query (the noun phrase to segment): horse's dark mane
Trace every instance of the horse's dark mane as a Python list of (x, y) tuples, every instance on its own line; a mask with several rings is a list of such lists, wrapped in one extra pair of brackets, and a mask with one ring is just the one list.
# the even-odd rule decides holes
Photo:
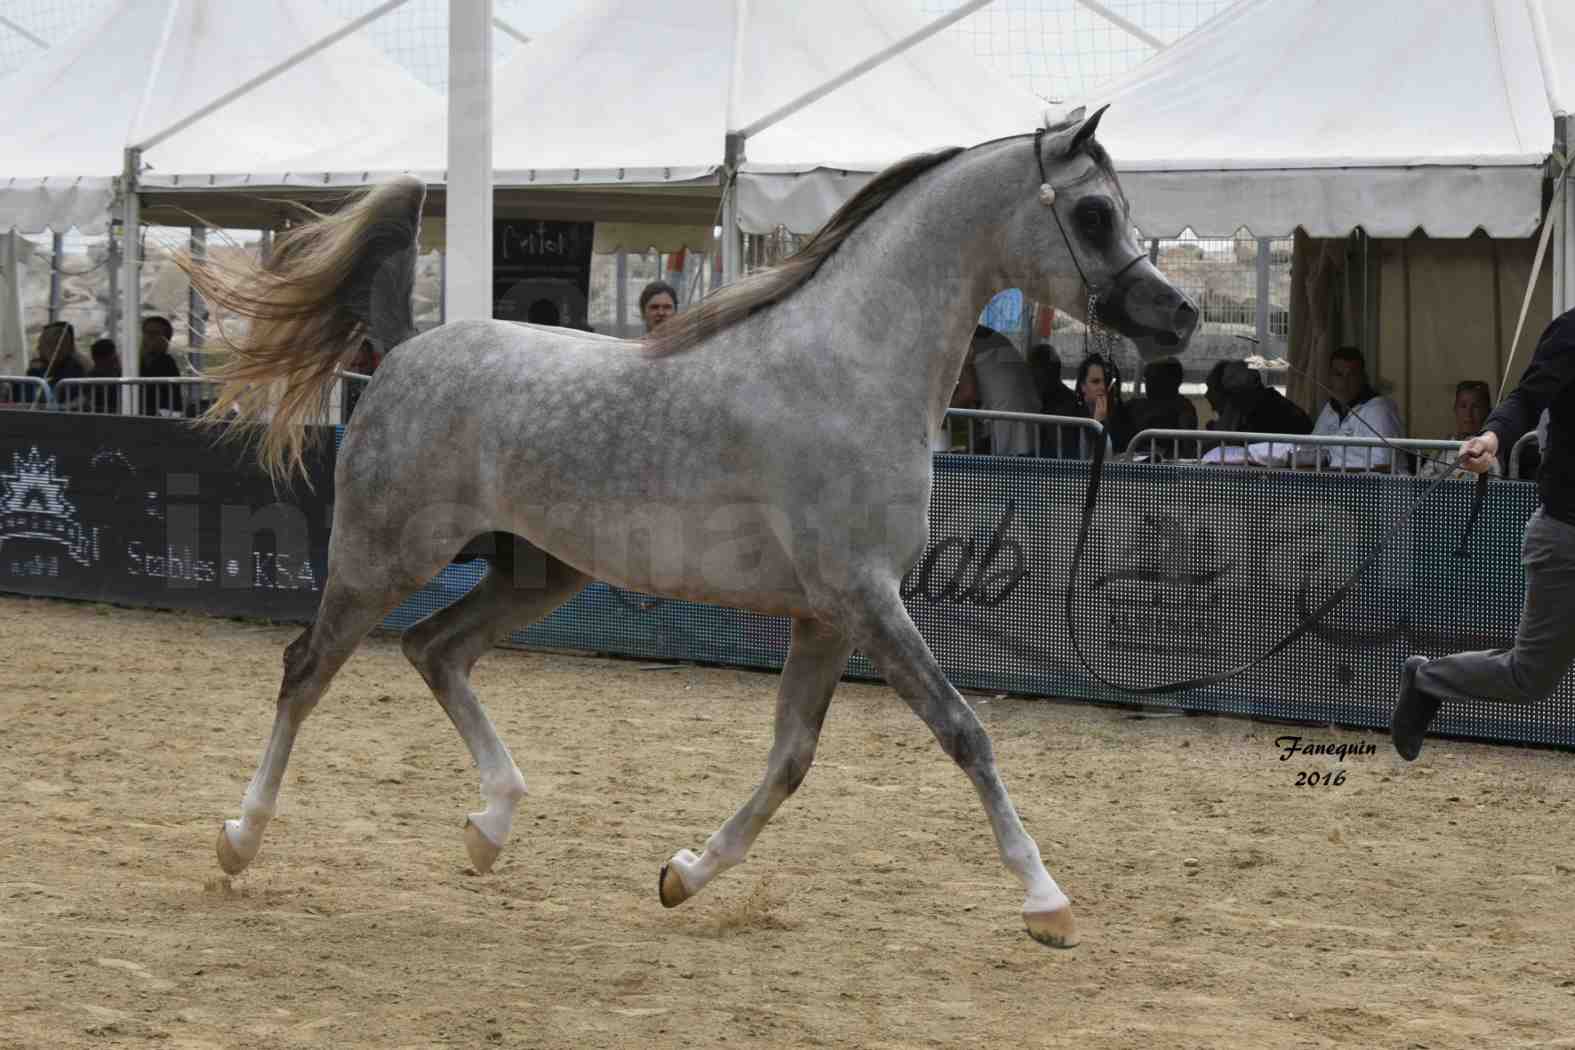
[(707, 297), (702, 302), (665, 322), (645, 343), (646, 351), (655, 356), (675, 354), (693, 348), (705, 338), (781, 300), (810, 280), (825, 262), (863, 221), (917, 177), (964, 151), (960, 146), (908, 157), (883, 170), (847, 202), (828, 221), (804, 246), (782, 263), (741, 280)]
[[(667, 321), (642, 344), (650, 356), (666, 356), (690, 350), (706, 338), (782, 300), (809, 281), (844, 242), (866, 220), (895, 195), (920, 176), (966, 150), (962, 147), (952, 147), (906, 158), (885, 169), (842, 206), (812, 238), (793, 255), (777, 265), (751, 275), (707, 297), (702, 302)], [(1114, 180), (1114, 165), (1105, 149), (1090, 138), (1079, 148)], [(1047, 125), (1046, 131), (1052, 135), (1082, 125), (1080, 110), (1056, 125)], [(972, 149), (1027, 137), (1019, 135), (980, 144)]]

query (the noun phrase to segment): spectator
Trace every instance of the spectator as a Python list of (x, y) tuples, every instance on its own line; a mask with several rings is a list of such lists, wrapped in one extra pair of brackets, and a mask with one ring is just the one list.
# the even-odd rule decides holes
[[(1178, 359), (1171, 357), (1149, 363), (1144, 369), (1145, 396), (1134, 400), (1129, 408), (1134, 434), (1149, 429), (1198, 430), (1197, 411), (1191, 400), (1179, 393), (1185, 371)], [(1164, 457), (1175, 458), (1184, 451), (1195, 457), (1194, 442), (1187, 442), (1185, 449), (1178, 441), (1158, 442), (1156, 447)]]
[[(1465, 380), (1456, 385), (1454, 403), (1455, 424), (1452, 440), (1463, 442), (1481, 433), (1492, 407), (1490, 388), (1486, 382), (1478, 380)], [(1458, 449), (1455, 455), (1435, 454), (1422, 462), (1416, 474), (1422, 477), (1437, 477), (1446, 473), (1465, 478), (1468, 472), (1452, 465), (1458, 457)], [(1492, 465), (1495, 474), (1499, 465), (1495, 461)]]
[[(90, 351), (92, 362), (87, 378), (94, 379), (119, 379), (122, 375), (122, 368), (115, 343), (112, 339), (100, 338), (93, 343)], [(106, 383), (89, 386), (86, 393), (88, 400), (85, 410), (98, 414), (113, 414), (119, 410), (119, 385)]]
[[(76, 349), (76, 334), (73, 326), (69, 322), (57, 321), (46, 324), (39, 334), (35, 355), (27, 372), (28, 376), (42, 379), (50, 385), (57, 401), (74, 401), (80, 394), (80, 388), (60, 389), (59, 384), (62, 380), (83, 378), (88, 372)], [(36, 396), (30, 391), (26, 400), (35, 400)]]
[[(1404, 428), (1398, 409), (1392, 400), (1379, 394), (1370, 384), (1363, 355), (1357, 347), (1345, 346), (1334, 350), (1330, 358), (1329, 386), (1333, 393), (1320, 414), (1313, 430), (1313, 434), (1363, 438), (1381, 437), (1390, 439), (1404, 437)], [(1386, 447), (1334, 447), (1329, 450), (1331, 468), (1347, 470), (1390, 470), (1393, 465), (1393, 451)]]
[(1255, 433), (1301, 435), (1313, 433), (1313, 422), (1307, 413), (1273, 387), (1263, 383), (1261, 373), (1244, 362), (1226, 362), (1220, 374), (1219, 383), (1224, 406), (1223, 418), (1231, 424), (1221, 428)]
[(1102, 422), (1106, 430), (1107, 451), (1123, 452), (1134, 433), (1128, 408), (1122, 401), (1120, 374), (1113, 361), (1097, 353), (1090, 353), (1080, 364), (1076, 385), (1079, 415)]
[(1205, 430), (1223, 430), (1230, 429), (1225, 423), (1224, 417), (1226, 404), (1221, 379), (1229, 361), (1219, 361), (1210, 369), (1205, 381), (1205, 398), (1215, 416), (1205, 425)]
[[(1041, 411), (1041, 402), (1034, 378), (1026, 362), (1010, 339), (988, 326), (978, 325), (975, 330), (970, 355), (977, 379), (979, 407), (984, 410), (1035, 413)], [(1037, 425), (1006, 421), (989, 421), (990, 451), (996, 455), (1033, 455), (1036, 451)]]
[[(931, 436), (931, 452), (946, 452), (958, 449), (975, 451), (969, 443), (971, 421), (963, 418), (943, 416), (940, 426)], [(977, 375), (971, 350), (965, 359), (948, 403), (948, 408), (978, 409), (978, 392)]]
[[(151, 316), (142, 320), (141, 331), (140, 379), (178, 380), (182, 373), (170, 350), (174, 330), (170, 320), (161, 316)], [(179, 416), (183, 415), (184, 397), (178, 383), (154, 383), (145, 385), (142, 414), (148, 416)]]
[(645, 286), (639, 297), (639, 307), (646, 334), (649, 335), (664, 322), (676, 313), (677, 292), (671, 285), (663, 281), (653, 281)]
[[(1027, 362), (1040, 402), (1040, 411), (1045, 414), (1068, 417), (1081, 415), (1075, 393), (1061, 380), (1062, 368), (1058, 353), (1052, 344), (1040, 343), (1029, 349)], [(1075, 458), (1079, 444), (1080, 428), (1046, 425), (1041, 427), (1041, 455), (1060, 458)]]

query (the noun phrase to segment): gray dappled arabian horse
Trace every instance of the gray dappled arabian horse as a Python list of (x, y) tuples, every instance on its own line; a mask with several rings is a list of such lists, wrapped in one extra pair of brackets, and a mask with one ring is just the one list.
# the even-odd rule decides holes
[(478, 536), (498, 537), (488, 573), (465, 597), (407, 630), (402, 647), (459, 731), (479, 768), (483, 809), (469, 815), (464, 836), (473, 867), (488, 872), (506, 841), (527, 784), (468, 683), (473, 664), (504, 635), (545, 616), (594, 579), (632, 590), (792, 618), (766, 774), (751, 798), (697, 852), (679, 849), (659, 873), (660, 902), (675, 907), (743, 858), (767, 822), (808, 773), (833, 690), (857, 645), (970, 778), (985, 807), (1004, 863), (1024, 884), (1027, 932), (1054, 947), (1077, 943), (1071, 907), (1013, 809), (984, 728), (938, 666), (899, 598), (899, 582), (925, 546), (933, 469), (929, 441), (950, 402), (979, 314), (995, 292), (1011, 286), (1080, 317), (1092, 300), (1098, 321), (1133, 339), (1146, 359), (1181, 352), (1199, 319), (1196, 308), (1152, 265), (1136, 238), (1111, 162), (1082, 115), (1033, 133), (909, 158), (880, 173), (793, 258), (715, 293), (640, 342), (502, 321), (456, 321), (416, 335), (410, 305), (423, 184), (407, 177), (387, 182), (342, 211), (292, 228), (265, 264), (184, 261), (210, 304), (250, 322), (235, 338), (213, 418), (256, 422), (262, 463), (278, 478), (299, 470), (310, 423), (323, 421), (335, 374), (366, 338), (393, 349), (362, 395), (338, 456), (328, 574), (316, 622), (287, 648), (274, 727), (237, 819), (225, 822), (216, 844), (222, 869), (237, 874), (257, 855), (299, 727), (362, 638)]

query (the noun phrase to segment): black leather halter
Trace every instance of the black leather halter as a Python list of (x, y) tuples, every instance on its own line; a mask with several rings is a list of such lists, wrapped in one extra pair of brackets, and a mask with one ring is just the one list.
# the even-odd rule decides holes
[[(1111, 275), (1104, 289), (1098, 288), (1089, 280), (1087, 273), (1082, 266), (1076, 249), (1065, 229), (1056, 206), (1059, 201), (1053, 201), (1046, 205), (1050, 210), (1076, 269), (1088, 293), (1097, 300), (1103, 291), (1115, 286), (1126, 272), (1147, 257), (1140, 250)], [(1055, 188), (1048, 176), (1043, 154), (1043, 141), (1048, 129), (1040, 128), (1035, 130), (1033, 147), (1042, 187)], [(1094, 170), (1062, 186), (1074, 186), (1101, 173), (1097, 166)], [(1093, 323), (1094, 318), (1089, 318), (1087, 323)]]

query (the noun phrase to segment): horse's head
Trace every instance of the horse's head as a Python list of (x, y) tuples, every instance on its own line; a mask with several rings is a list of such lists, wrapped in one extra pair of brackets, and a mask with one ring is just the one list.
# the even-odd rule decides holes
[(1011, 256), (1028, 271), (1019, 276), (1023, 287), (1042, 299), (1081, 313), (1081, 295), (1067, 296), (1068, 289), (1081, 282), (1093, 299), (1097, 320), (1134, 341), (1144, 361), (1181, 353), (1185, 348), (1199, 320), (1198, 308), (1151, 263), (1130, 221), (1130, 210), (1108, 156), (1094, 137), (1103, 109), (1085, 120), (1078, 118), (1035, 134), (1034, 140), (1038, 169), (1027, 174), (1038, 179), (1038, 189), (1020, 207), (1012, 226)]

